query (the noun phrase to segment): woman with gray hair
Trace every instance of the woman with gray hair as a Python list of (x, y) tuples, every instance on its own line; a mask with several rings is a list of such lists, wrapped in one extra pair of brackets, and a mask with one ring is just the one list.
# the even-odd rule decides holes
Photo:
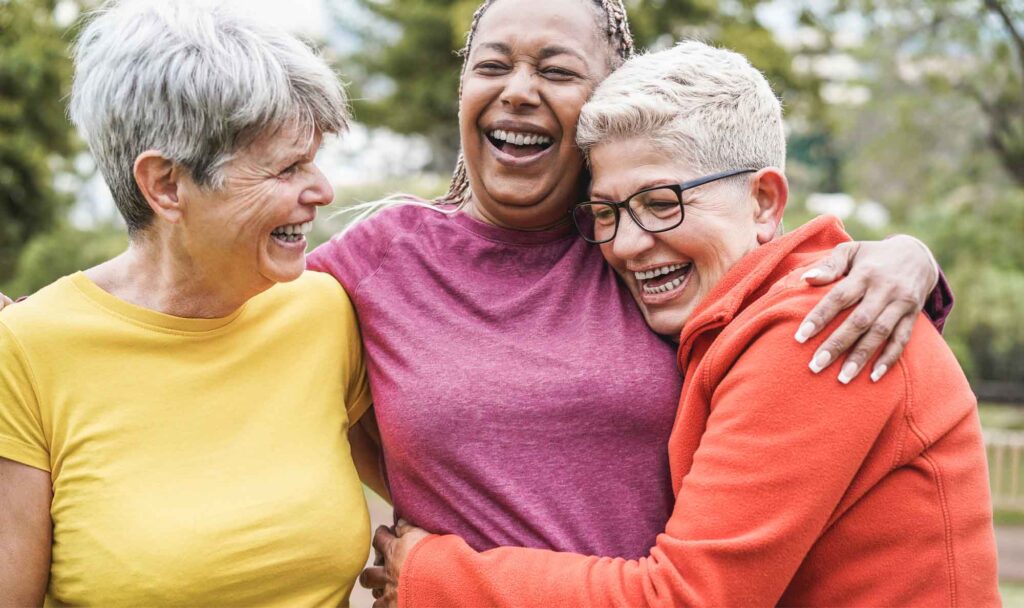
[[(778, 232), (788, 195), (782, 110), (766, 79), (738, 54), (691, 41), (666, 51), (633, 58), (601, 84), (581, 113), (576, 139), (593, 167), (592, 200), (573, 207), (579, 231), (588, 242), (598, 244), (655, 331), (678, 342), (678, 360), (687, 380), (667, 448), (675, 507), (656, 540), (641, 558), (627, 559), (504, 547), (478, 553), (458, 535), (428, 536), (421, 530), (400, 523), (398, 540), (374, 541), (389, 563), (365, 577), (386, 590), (377, 606), (588, 606), (810, 606), (999, 605), (996, 558), (984, 447), (974, 396), (950, 349), (923, 315), (916, 316), (913, 336), (902, 357), (876, 382), (836, 383), (800, 365), (806, 355), (792, 339), (807, 309), (819, 299), (821, 289), (807, 285), (801, 275), (849, 238), (836, 218), (821, 217), (783, 237)], [(634, 477), (651, 476), (655, 471), (634, 470)]]
[(90, 146), (128, 228), (130, 245), (122, 255), (95, 267), (59, 280), (0, 317), (0, 605), (83, 605), (344, 605), (369, 548), (368, 515), (346, 437), (350, 425), (370, 406), (363, 357), (353, 310), (341, 286), (327, 275), (304, 272), (305, 237), (318, 208), (332, 201), (333, 190), (313, 161), (323, 136), (345, 131), (348, 117), (343, 91), (326, 63), (289, 34), (252, 23), (223, 9), (164, 1), (109, 3), (87, 25), (76, 48), (71, 117)]

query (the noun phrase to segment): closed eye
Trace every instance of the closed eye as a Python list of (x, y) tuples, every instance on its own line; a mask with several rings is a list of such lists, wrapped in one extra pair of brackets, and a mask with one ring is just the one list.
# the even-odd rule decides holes
[(547, 67), (540, 71), (547, 78), (554, 80), (566, 80), (579, 77), (577, 73), (560, 67)]
[(494, 61), (486, 61), (478, 64), (474, 67), (474, 70), (479, 73), (486, 75), (495, 75), (502, 74), (509, 70), (508, 66), (502, 63)]

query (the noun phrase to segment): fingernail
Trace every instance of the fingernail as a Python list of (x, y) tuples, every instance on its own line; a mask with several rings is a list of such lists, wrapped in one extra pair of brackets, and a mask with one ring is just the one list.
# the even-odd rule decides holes
[(878, 382), (885, 374), (888, 370), (887, 365), (883, 364), (876, 367), (873, 371), (870, 377), (873, 382)]
[(844, 384), (848, 384), (854, 377), (858, 370), (858, 364), (851, 362), (844, 365), (838, 377), (839, 381)]
[(801, 275), (801, 279), (806, 280), (813, 279), (819, 277), (822, 273), (822, 271), (816, 268), (807, 271)]
[(814, 331), (815, 327), (814, 323), (810, 322), (806, 322), (800, 326), (795, 336), (795, 340), (799, 343), (805, 343), (809, 339), (812, 332)]
[(829, 363), (831, 359), (831, 354), (827, 351), (822, 351), (817, 353), (809, 365), (809, 367), (813, 373), (818, 373), (824, 369)]

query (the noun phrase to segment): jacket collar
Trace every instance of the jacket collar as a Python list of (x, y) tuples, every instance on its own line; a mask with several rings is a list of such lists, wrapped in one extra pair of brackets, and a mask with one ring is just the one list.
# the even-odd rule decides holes
[(820, 216), (794, 231), (761, 246), (742, 257), (710, 291), (694, 311), (682, 330), (678, 358), (680, 369), (685, 373), (688, 358), (695, 342), (702, 334), (725, 326), (747, 307), (770, 289), (773, 284), (794, 270), (819, 258), (821, 253), (831, 249), (841, 242), (850, 240), (839, 219), (833, 216)]

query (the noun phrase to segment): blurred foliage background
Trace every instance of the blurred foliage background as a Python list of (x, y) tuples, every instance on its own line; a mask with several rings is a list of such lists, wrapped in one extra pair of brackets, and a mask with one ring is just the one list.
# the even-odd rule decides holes
[[(870, 239), (906, 231), (930, 245), (956, 292), (957, 305), (945, 334), (971, 380), (1024, 383), (1024, 0), (626, 0), (639, 47), (662, 48), (683, 37), (696, 37), (741, 51), (772, 80), (786, 108), (793, 196), (786, 224), (792, 227), (824, 211), (841, 215), (855, 238)], [(14, 296), (28, 294), (60, 276), (115, 255), (126, 245), (122, 228), (108, 216), (78, 221), (87, 184), (96, 181), (93, 166), (64, 116), (71, 71), (68, 56), (76, 21), (62, 16), (96, 3), (48, 0), (0, 0), (0, 290)], [(393, 133), (428, 149), (427, 159), (400, 175), (367, 175), (336, 185), (338, 207), (407, 189), (427, 197), (443, 190), (457, 151), (456, 95), (460, 61), (458, 55), (476, 0), (322, 0), (329, 26), (320, 42), (350, 87), (356, 117), (369, 133)], [(315, 235), (322, 240), (342, 224), (338, 219), (319, 222)], [(373, 138), (353, 145), (370, 147)]]

